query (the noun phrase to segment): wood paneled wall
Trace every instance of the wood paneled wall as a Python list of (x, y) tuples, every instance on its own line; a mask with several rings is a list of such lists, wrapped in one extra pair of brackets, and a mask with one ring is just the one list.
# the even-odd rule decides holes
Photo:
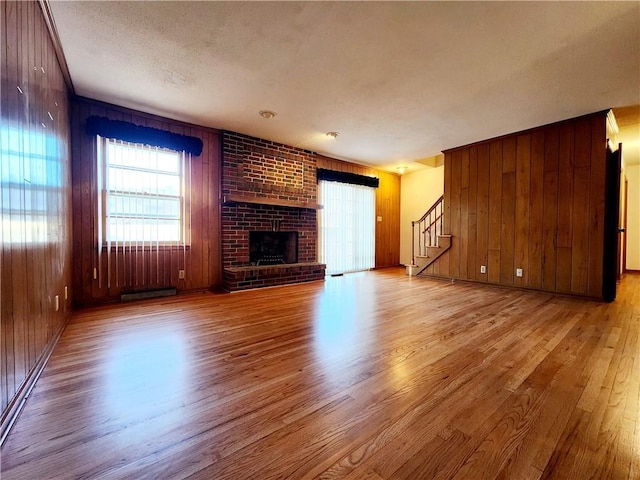
[[(71, 123), (72, 145), (74, 267), (73, 277), (77, 304), (89, 304), (117, 299), (123, 290), (122, 283), (108, 287), (106, 281), (107, 255), (102, 255), (99, 265), (97, 246), (97, 202), (96, 177), (97, 165), (95, 139), (85, 133), (86, 118), (96, 115), (201, 138), (204, 145), (202, 155), (192, 157), (191, 210), (191, 242), (185, 254), (182, 249), (162, 248), (150, 257), (153, 264), (148, 268), (159, 273), (153, 276), (151, 288), (174, 286), (180, 291), (199, 290), (220, 286), (222, 281), (220, 240), (221, 176), (221, 133), (215, 130), (184, 123), (92, 100), (77, 98), (72, 103)], [(118, 270), (120, 275), (130, 278), (140, 275), (146, 275), (145, 270), (122, 262)], [(145, 281), (133, 279), (131, 283), (149, 285), (148, 275)], [(179, 270), (185, 270), (185, 279), (179, 279)], [(97, 274), (98, 278), (94, 279), (94, 268), (98, 269)]]
[[(454, 278), (596, 297), (602, 297), (606, 148), (606, 111), (451, 150), (445, 152), (445, 229), (453, 236), (451, 249), (428, 269), (427, 273)], [(523, 277), (516, 277), (516, 268), (523, 268)], [(486, 265), (487, 274), (480, 274), (480, 265)]]
[(379, 187), (376, 191), (376, 216), (383, 218), (376, 223), (375, 268), (400, 265), (400, 175), (386, 172), (364, 166), (317, 155), (317, 167), (338, 171), (342, 171), (378, 177), (380, 181)]
[(0, 68), (2, 73), (0, 135), (0, 276), (0, 398), (2, 417), (0, 436), (6, 432), (21, 403), (45, 362), (69, 316), (71, 307), (71, 185), (69, 143), (68, 93), (40, 7), (34, 2), (1, 1), (0, 6)]

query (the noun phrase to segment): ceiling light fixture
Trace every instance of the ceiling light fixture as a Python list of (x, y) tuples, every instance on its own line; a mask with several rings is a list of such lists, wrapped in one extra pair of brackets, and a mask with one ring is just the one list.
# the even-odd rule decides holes
[(403, 174), (407, 171), (408, 167), (406, 166), (400, 166), (396, 168), (401, 176)]
[(260, 116), (266, 119), (271, 119), (275, 117), (276, 116), (276, 112), (268, 110), (263, 110), (259, 111), (259, 113)]
[(329, 131), (331, 132), (327, 132), (326, 135), (327, 136), (335, 139), (336, 138), (339, 136), (339, 132), (333, 131)]

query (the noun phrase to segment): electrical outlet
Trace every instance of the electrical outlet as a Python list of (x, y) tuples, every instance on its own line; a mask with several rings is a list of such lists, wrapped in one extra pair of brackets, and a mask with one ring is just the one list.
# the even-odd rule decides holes
[(519, 268), (517, 269), (516, 270), (516, 277), (523, 277), (523, 269)]
[(484, 265), (483, 264), (480, 268), (480, 273), (482, 274), (486, 274), (486, 266)]
[(179, 277), (177, 278), (181, 279), (185, 279), (185, 270), (179, 270)]

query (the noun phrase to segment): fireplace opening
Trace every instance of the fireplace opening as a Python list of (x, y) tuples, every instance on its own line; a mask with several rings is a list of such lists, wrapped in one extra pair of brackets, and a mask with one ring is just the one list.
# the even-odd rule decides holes
[(290, 264), (298, 262), (298, 232), (250, 231), (249, 236), (250, 260), (251, 265), (265, 265)]

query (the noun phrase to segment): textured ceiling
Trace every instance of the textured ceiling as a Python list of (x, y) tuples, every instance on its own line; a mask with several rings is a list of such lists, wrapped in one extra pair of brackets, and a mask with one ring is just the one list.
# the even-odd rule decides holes
[[(448, 148), (600, 110), (640, 104), (640, 2), (476, 2), (65, 2), (51, 1), (51, 8), (77, 94), (205, 126), (232, 130), (388, 169), (428, 157)], [(267, 121), (257, 114), (265, 108), (277, 112), (277, 117)], [(336, 140), (325, 136), (328, 130), (341, 132)]]

